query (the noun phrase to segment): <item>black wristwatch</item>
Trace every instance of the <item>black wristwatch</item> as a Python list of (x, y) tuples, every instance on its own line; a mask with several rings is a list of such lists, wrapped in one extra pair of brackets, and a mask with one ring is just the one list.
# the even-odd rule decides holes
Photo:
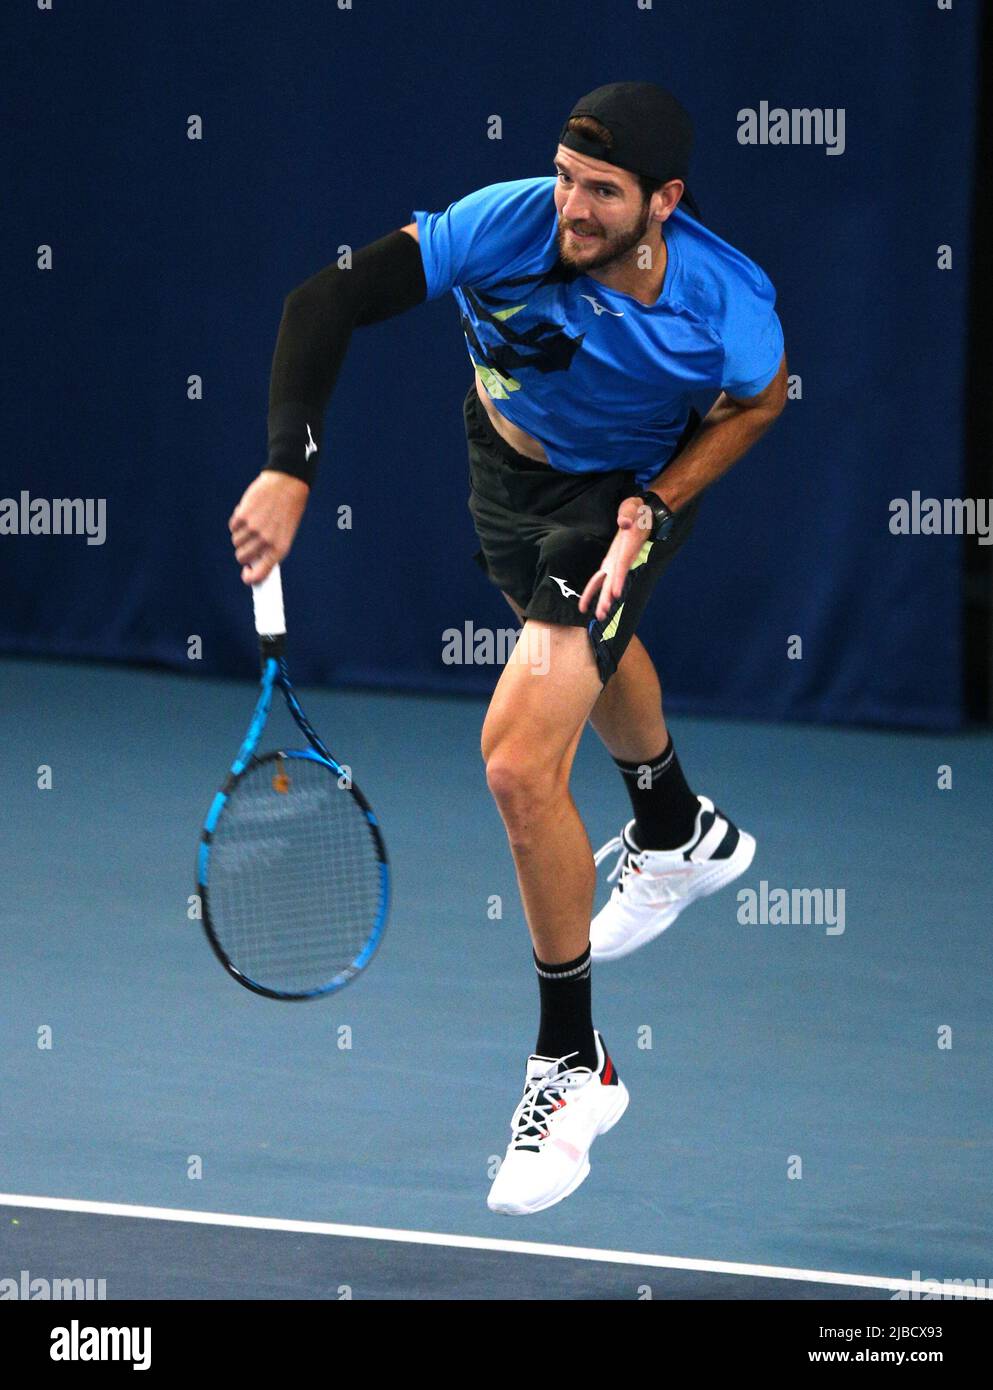
[(667, 538), (674, 524), (674, 514), (656, 493), (649, 491), (644, 491), (639, 494), (640, 498), (650, 508), (653, 518), (653, 525), (647, 539), (653, 541)]

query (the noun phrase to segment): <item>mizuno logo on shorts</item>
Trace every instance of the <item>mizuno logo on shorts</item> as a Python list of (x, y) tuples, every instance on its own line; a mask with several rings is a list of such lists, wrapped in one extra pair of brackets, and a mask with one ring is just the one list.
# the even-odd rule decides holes
[(569, 587), (565, 581), (555, 576), (549, 576), (549, 578), (558, 585), (564, 597), (576, 597), (577, 599), (581, 596)]

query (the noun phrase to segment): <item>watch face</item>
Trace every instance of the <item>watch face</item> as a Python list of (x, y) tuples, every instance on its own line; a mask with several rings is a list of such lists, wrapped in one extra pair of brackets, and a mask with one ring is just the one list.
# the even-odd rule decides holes
[(673, 513), (657, 494), (643, 494), (643, 499), (651, 509), (653, 517), (653, 524), (649, 539), (656, 540), (663, 531), (667, 532), (673, 519)]

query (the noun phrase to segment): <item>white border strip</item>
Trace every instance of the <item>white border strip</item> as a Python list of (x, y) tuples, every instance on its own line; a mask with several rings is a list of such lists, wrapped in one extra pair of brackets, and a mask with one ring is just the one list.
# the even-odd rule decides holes
[(528, 1255), (660, 1268), (933, 1294), (954, 1288), (951, 1298), (993, 1299), (993, 1289), (944, 1286), (936, 1281), (922, 1281), (722, 1261), (695, 1259), (554, 1244), (377, 1227), (221, 1213), (106, 1202), (0, 1193), (0, 1206), (43, 1209), (174, 1222), (386, 1241), (438, 1247), (486, 1250)]

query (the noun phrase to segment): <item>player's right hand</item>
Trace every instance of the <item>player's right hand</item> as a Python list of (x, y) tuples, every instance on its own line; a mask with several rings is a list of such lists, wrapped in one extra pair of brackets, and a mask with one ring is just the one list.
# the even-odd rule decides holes
[(310, 490), (306, 483), (290, 475), (272, 470), (263, 470), (246, 490), (228, 522), (237, 560), (242, 565), (241, 578), (245, 584), (256, 584), (266, 577), (275, 565), (283, 560), (290, 550), (304, 511)]

